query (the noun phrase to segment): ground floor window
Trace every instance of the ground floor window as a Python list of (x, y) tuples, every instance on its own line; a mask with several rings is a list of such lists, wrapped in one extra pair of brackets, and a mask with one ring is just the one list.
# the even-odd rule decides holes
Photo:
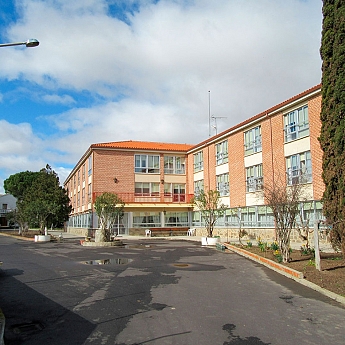
[(85, 213), (83, 214), (75, 215), (70, 217), (68, 222), (68, 226), (70, 227), (81, 228), (92, 228), (92, 213)]
[(133, 227), (161, 227), (161, 213), (159, 212), (133, 212)]
[(188, 212), (166, 212), (165, 217), (164, 215), (165, 221), (165, 226), (181, 227), (185, 227), (189, 226), (188, 216)]

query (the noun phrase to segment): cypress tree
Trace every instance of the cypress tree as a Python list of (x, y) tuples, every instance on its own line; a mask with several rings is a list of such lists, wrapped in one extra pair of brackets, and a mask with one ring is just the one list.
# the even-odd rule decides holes
[(325, 189), (323, 197), (323, 212), (328, 222), (332, 225), (331, 232), (331, 240), (334, 247), (341, 249), (343, 255), (345, 258), (345, 147), (345, 2), (342, 0), (323, 0), (323, 22), (321, 47), (320, 51), (322, 60), (322, 95), (321, 118), (322, 126), (319, 140), (323, 151), (323, 180), (325, 184)]

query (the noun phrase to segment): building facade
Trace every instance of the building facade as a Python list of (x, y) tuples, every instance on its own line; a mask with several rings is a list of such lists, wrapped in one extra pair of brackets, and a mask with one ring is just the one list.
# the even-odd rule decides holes
[(0, 227), (6, 227), (10, 225), (8, 220), (7, 218), (7, 214), (15, 210), (16, 208), (16, 202), (17, 200), (13, 195), (9, 194), (2, 194), (4, 195), (0, 195)]
[(188, 173), (187, 154), (192, 145), (159, 143), (131, 141), (117, 142), (91, 145), (66, 180), (64, 185), (67, 189), (73, 209), (68, 225), (68, 229), (77, 233), (86, 229), (93, 229), (98, 227), (98, 220), (93, 208), (93, 203), (96, 197), (105, 192), (114, 192), (125, 202), (125, 211), (124, 216), (113, 230), (120, 234), (141, 233), (148, 227), (188, 227), (191, 222), (191, 207), (190, 202), (192, 195), (188, 194), (187, 177)]
[(271, 210), (265, 204), (262, 188), (264, 184), (272, 184), (282, 181), (288, 186), (298, 183), (303, 185), (306, 196), (301, 204), (301, 221), (312, 221), (322, 218), (322, 206), (320, 202), (324, 188), (322, 177), (322, 151), (318, 141), (321, 125), (320, 119), (321, 103), (321, 86), (318, 85), (196, 145), (126, 141), (91, 145), (66, 180), (65, 186), (68, 190), (73, 209), (69, 223), (69, 231), (74, 231), (97, 228), (98, 222), (92, 207), (95, 196), (107, 191), (117, 193), (125, 202), (125, 215), (116, 228), (118, 233), (137, 234), (149, 227), (184, 226), (197, 228), (200, 235), (204, 232), (203, 221), (199, 212), (191, 207), (191, 198), (203, 189), (217, 189), (220, 193), (223, 203), (229, 207), (224, 216), (217, 222), (216, 229), (221, 236), (233, 236), (240, 226), (256, 237), (260, 236), (268, 238), (274, 237), (274, 222)]

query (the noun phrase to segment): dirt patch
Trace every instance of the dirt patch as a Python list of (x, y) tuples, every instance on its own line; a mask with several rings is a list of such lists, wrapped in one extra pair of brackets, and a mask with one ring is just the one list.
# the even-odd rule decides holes
[(20, 237), (28, 238), (30, 238), (34, 239), (35, 235), (39, 235), (40, 234), (39, 231), (33, 231), (31, 230), (26, 232), (21, 235), (19, 233), (17, 230), (12, 230), (14, 231), (8, 230), (4, 230), (6, 231), (0, 231), (2, 234), (10, 236), (22, 238)]
[[(345, 297), (345, 261), (342, 257), (341, 253), (325, 253), (321, 252), (321, 271), (318, 271), (315, 267), (315, 262), (314, 257), (311, 253), (307, 255), (298, 250), (293, 250), (291, 253), (291, 262), (287, 263), (280, 263), (288, 267), (303, 273), (305, 279), (321, 287)], [(241, 248), (276, 262), (278, 262), (273, 250), (269, 249), (263, 251), (258, 247), (254, 246), (250, 247), (244, 246)]]

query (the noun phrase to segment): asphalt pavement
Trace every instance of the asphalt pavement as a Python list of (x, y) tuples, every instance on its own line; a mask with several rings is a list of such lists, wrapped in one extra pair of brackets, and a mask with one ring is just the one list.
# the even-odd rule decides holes
[(125, 247), (82, 247), (78, 237), (63, 234), (63, 242), (38, 243), (0, 236), (0, 251), (3, 264), (0, 270), (0, 304), (6, 317), (5, 344), (114, 344), (118, 345), (151, 344), (190, 344), (256, 345), (325, 344), (344, 345), (345, 331), (343, 325), (345, 318), (345, 310), (342, 305), (327, 297), (263, 266), (235, 254), (217, 251), (213, 248), (202, 247), (198, 241), (141, 238), (137, 239), (122, 237)]

